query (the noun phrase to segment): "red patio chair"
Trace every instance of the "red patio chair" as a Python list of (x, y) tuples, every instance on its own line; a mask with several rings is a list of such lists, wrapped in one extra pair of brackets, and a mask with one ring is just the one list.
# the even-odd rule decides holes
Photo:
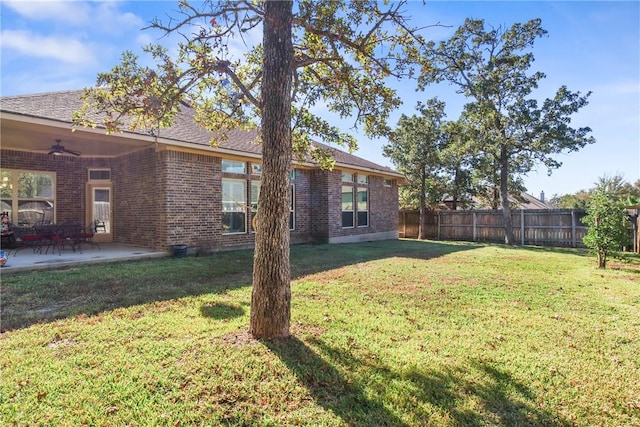
[(14, 255), (15, 257), (19, 251), (23, 248), (31, 248), (33, 251), (33, 253), (41, 253), (43, 241), (41, 236), (37, 234), (24, 234), (16, 240), (17, 245), (17, 249), (16, 247)]
[(84, 229), (83, 229), (77, 234), (76, 239), (76, 243), (81, 253), (81, 247), (82, 243), (87, 243), (93, 248), (97, 247), (99, 250), (100, 248), (99, 244), (93, 241), (95, 230), (95, 225), (93, 225)]
[(58, 226), (50, 224), (44, 224), (39, 221), (34, 226), (35, 233), (41, 237), (41, 244), (40, 253), (42, 249), (42, 246), (46, 246), (45, 255), (48, 251), (51, 247), (54, 254), (57, 247), (60, 256), (63, 243), (58, 233)]

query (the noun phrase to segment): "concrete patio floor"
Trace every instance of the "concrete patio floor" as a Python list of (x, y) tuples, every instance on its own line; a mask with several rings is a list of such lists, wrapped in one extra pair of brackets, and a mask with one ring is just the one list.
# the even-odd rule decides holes
[(100, 248), (88, 246), (83, 246), (80, 251), (75, 252), (70, 249), (62, 250), (60, 254), (49, 249), (49, 253), (35, 253), (29, 248), (23, 248), (16, 253), (15, 249), (9, 251), (5, 250), (5, 253), (9, 252), (7, 263), (0, 270), (0, 274), (16, 272), (57, 268), (94, 263), (119, 261), (170, 256), (170, 252), (153, 250), (148, 248), (111, 243), (99, 243)]

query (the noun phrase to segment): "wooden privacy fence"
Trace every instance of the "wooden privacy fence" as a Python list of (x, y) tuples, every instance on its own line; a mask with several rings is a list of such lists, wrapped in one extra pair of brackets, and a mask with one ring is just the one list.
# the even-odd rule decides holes
[[(567, 209), (555, 210), (512, 210), (512, 217), (515, 240), (522, 245), (584, 247), (582, 240), (588, 228), (580, 220), (586, 215), (583, 210)], [(425, 220), (426, 239), (439, 240), (453, 240), (483, 242), (504, 242), (504, 221), (502, 211), (488, 210), (457, 211), (428, 211)], [(417, 238), (419, 226), (419, 211), (400, 211), (399, 237)]]

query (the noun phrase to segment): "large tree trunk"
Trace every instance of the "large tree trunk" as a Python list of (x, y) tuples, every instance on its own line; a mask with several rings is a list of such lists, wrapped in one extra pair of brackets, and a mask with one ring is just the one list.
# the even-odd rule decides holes
[(505, 234), (505, 244), (510, 245), (514, 245), (515, 241), (513, 230), (513, 224), (509, 200), (508, 179), (508, 158), (505, 145), (501, 147), (500, 162), (500, 196), (502, 205)]
[(291, 88), (293, 56), (292, 37), (292, 1), (266, 1), (265, 10), (263, 44), (264, 48), (262, 94), (262, 119), (263, 165), (255, 247), (250, 327), (249, 332), (256, 338), (288, 337), (290, 333), (290, 302), (291, 298), (288, 219), (289, 213), (289, 177), (292, 155), (291, 114)]

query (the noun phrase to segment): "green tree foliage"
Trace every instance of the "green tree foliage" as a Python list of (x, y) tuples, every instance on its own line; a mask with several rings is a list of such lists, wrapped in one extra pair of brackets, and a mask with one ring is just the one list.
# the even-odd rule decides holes
[(595, 184), (595, 188), (603, 188), (608, 195), (612, 200), (625, 203), (628, 198), (640, 197), (640, 180), (636, 181), (635, 186), (624, 180), (623, 174), (618, 174), (610, 175), (606, 174), (598, 178), (598, 180)]
[[(469, 166), (470, 175), (468, 179), (469, 186), (468, 193), (473, 195), (480, 206), (496, 210), (501, 207), (500, 188), (500, 167), (499, 163), (491, 151), (493, 147), (486, 143), (481, 129), (475, 122), (473, 116), (464, 110), (455, 126), (454, 134), (456, 142), (451, 146), (463, 154)], [(515, 174), (508, 175), (507, 187), (510, 195), (518, 195), (525, 190), (521, 177)], [(512, 169), (516, 170), (516, 165), (512, 164)], [(455, 136), (456, 132), (459, 132), (459, 136)]]
[(440, 155), (444, 172), (445, 186), (446, 191), (451, 201), (451, 208), (455, 210), (461, 205), (464, 208), (471, 207), (472, 197), (477, 194), (477, 188), (473, 170), (474, 158), (474, 153), (469, 150), (469, 143), (471, 139), (469, 131), (462, 120), (446, 122), (443, 126), (444, 136), (447, 142), (443, 150)]
[(632, 184), (626, 181), (623, 175), (619, 174), (610, 175), (606, 174), (597, 179), (592, 188), (579, 190), (577, 193), (562, 195), (555, 195), (551, 198), (551, 202), (560, 208), (571, 209), (586, 209), (589, 200), (598, 188), (604, 188), (609, 197), (613, 200), (622, 203), (627, 206), (631, 206), (640, 205), (640, 179)]
[(582, 219), (588, 228), (587, 233), (583, 240), (586, 246), (592, 250), (597, 256), (598, 268), (606, 268), (606, 264), (609, 257), (617, 253), (626, 242), (627, 238), (627, 221), (625, 213), (620, 203), (614, 200), (608, 192), (606, 186), (600, 186), (594, 191), (587, 204), (587, 215)]
[(428, 206), (433, 206), (439, 203), (444, 193), (445, 187), (442, 177), (442, 161), (441, 154), (445, 149), (446, 141), (442, 129), (445, 104), (436, 98), (428, 100), (424, 105), (419, 105), (420, 116), (414, 115), (410, 117), (403, 114), (399, 120), (396, 128), (392, 133), (389, 139), (390, 143), (383, 147), (384, 155), (389, 157), (397, 168), (407, 178), (407, 184), (404, 189), (404, 197), (417, 199), (420, 215), (419, 238), (425, 239), (424, 220)]
[(586, 209), (589, 200), (592, 194), (593, 190), (581, 190), (573, 194), (565, 195), (555, 195), (550, 199), (550, 203), (559, 208), (564, 209)]
[(419, 79), (420, 87), (435, 82), (447, 81), (456, 86), (459, 92), (472, 101), (465, 106), (465, 116), (477, 128), (477, 143), (486, 159), (484, 164), (494, 166), (486, 170), (492, 174), (486, 179), (493, 182), (497, 175), (505, 226), (505, 243), (513, 244), (514, 240), (509, 199), (509, 180), (517, 182), (517, 177), (530, 171), (539, 163), (545, 164), (549, 172), (562, 164), (552, 157), (557, 153), (575, 151), (596, 140), (587, 136), (591, 130), (587, 127), (575, 129), (570, 126), (570, 117), (587, 104), (589, 93), (585, 96), (570, 91), (564, 86), (560, 87), (554, 97), (546, 100), (540, 106), (536, 100), (528, 97), (545, 76), (542, 72), (528, 73), (535, 57), (529, 51), (536, 39), (546, 34), (539, 19), (534, 19), (523, 24), (518, 23), (509, 28), (498, 27), (486, 29), (483, 20), (467, 19), (451, 39), (435, 43), (430, 41), (423, 57), (424, 63)]
[[(388, 135), (388, 114), (402, 102), (395, 91), (386, 86), (387, 79), (411, 76), (423, 42), (402, 11), (406, 1), (382, 4), (373, 0), (353, 2), (342, 0), (323, 2), (304, 0), (295, 3), (295, 11), (291, 1), (209, 0), (192, 4), (182, 0), (176, 13), (166, 21), (155, 19), (148, 27), (169, 35), (182, 36), (175, 50), (156, 45), (145, 47), (155, 66), (142, 65), (136, 55), (125, 51), (121, 64), (98, 76), (97, 87), (85, 91), (85, 106), (74, 115), (76, 125), (102, 126), (109, 132), (142, 128), (156, 130), (171, 124), (182, 103), (189, 103), (196, 110), (196, 122), (216, 135), (212, 143), (220, 142), (231, 128), (258, 128), (263, 146), (263, 169), (254, 264), (252, 311), (250, 331), (257, 337), (287, 336), (289, 332), (289, 307), (290, 283), (288, 230), (285, 226), (289, 210), (286, 188), (293, 155), (313, 159), (329, 169), (334, 163), (331, 154), (314, 146), (312, 138), (317, 137), (326, 142), (356, 148), (356, 139), (312, 112), (314, 107), (323, 106), (343, 118), (353, 117), (354, 125), (372, 137)], [(229, 47), (231, 39), (242, 40), (261, 28), (264, 42), (249, 47), (242, 57), (234, 57)], [(276, 125), (276, 121), (286, 124), (286, 130)], [(283, 115), (283, 101), (290, 111)]]

